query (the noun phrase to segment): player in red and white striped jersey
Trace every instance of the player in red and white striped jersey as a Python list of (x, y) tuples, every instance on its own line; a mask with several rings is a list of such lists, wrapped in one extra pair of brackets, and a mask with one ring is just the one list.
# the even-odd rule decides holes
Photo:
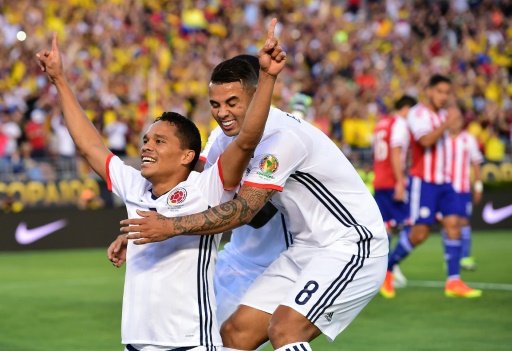
[[(396, 101), (394, 114), (380, 119), (374, 130), (373, 149), (374, 180), (373, 184), (375, 189), (374, 196), (385, 222), (391, 246), (392, 233), (400, 231), (400, 237), (407, 236), (410, 230), (409, 221), (409, 214), (408, 195), (406, 191), (406, 160), (410, 139), (410, 134), (407, 126), (406, 117), (410, 109), (417, 103), (416, 99), (406, 95)], [(398, 265), (387, 268), (394, 273), (395, 284), (405, 287), (406, 279), (401, 272)]]
[[(445, 257), (448, 269), (448, 277), (445, 288), (445, 295), (452, 297), (481, 297), (481, 291), (469, 288), (460, 278), (460, 260), (461, 252), (459, 215), (457, 211), (457, 197), (452, 185), (448, 169), (447, 140), (447, 129), (456, 122), (455, 116), (451, 115), (447, 117), (445, 107), (451, 96), (451, 80), (443, 75), (435, 75), (430, 78), (426, 93), (426, 99), (411, 109), (408, 115), (408, 123), (412, 136), (412, 154), (410, 174), (410, 215), (413, 225), (408, 240), (401, 240), (390, 255), (389, 266), (397, 264), (409, 255), (414, 247), (420, 244), (428, 238), (431, 226), (435, 223), (438, 211), (443, 216), (442, 223), (449, 240), (445, 241), (448, 251)], [(392, 273), (389, 269), (386, 278), (381, 290), (383, 296), (390, 298), (395, 296)]]
[[(484, 160), (483, 156), (479, 149), (477, 141), (473, 135), (463, 129), (463, 121), (459, 108), (451, 107), (448, 113), (455, 113), (458, 117), (457, 122), (453, 127), (449, 129), (449, 136), (447, 144), (448, 164), (448, 170), (454, 189), (457, 193), (471, 193), (471, 167), (474, 173), (480, 167), (474, 167), (480, 165)], [(476, 173), (477, 181), (480, 175)]]
[[(460, 110), (456, 107), (452, 107), (448, 110), (448, 114), (455, 114), (457, 121), (449, 130), (449, 135), (447, 144), (448, 166), (448, 170), (454, 189), (457, 193), (459, 212), (461, 215), (461, 238), (462, 246), (461, 267), (468, 270), (472, 270), (476, 269), (476, 264), (473, 258), (470, 254), (471, 246), (471, 228), (469, 222), (472, 212), (472, 206), (473, 202), (478, 203), (481, 199), (483, 187), (480, 177), (480, 165), (484, 159), (478, 147), (476, 139), (463, 128), (464, 122)], [(471, 190), (471, 171), (473, 171), (473, 197)]]
[(375, 198), (388, 229), (395, 227), (404, 223), (408, 216), (407, 198), (405, 188), (406, 184), (405, 173), (405, 167), (407, 151), (409, 144), (410, 136), (405, 118), (410, 108), (416, 104), (416, 100), (408, 96), (404, 96), (395, 103), (395, 114), (381, 119), (377, 124), (374, 131), (373, 151), (374, 171), (375, 175), (373, 184), (375, 191)]
[[(409, 112), (408, 119), (408, 123), (412, 133), (412, 142), (411, 140), (412, 155), (410, 173), (411, 177), (416, 177), (428, 183), (439, 184), (445, 184), (451, 182), (447, 170), (447, 160), (444, 147), (445, 141), (445, 131), (448, 126), (445, 111), (441, 109), (435, 111), (426, 103), (419, 103)], [(426, 142), (423, 138), (429, 136), (432, 132), (436, 132), (435, 136)]]

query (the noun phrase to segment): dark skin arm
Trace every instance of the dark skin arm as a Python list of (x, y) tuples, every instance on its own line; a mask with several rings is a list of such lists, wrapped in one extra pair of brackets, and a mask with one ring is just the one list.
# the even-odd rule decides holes
[(181, 217), (168, 218), (152, 211), (137, 211), (142, 218), (128, 219), (121, 221), (121, 232), (128, 234), (127, 239), (135, 239), (134, 244), (143, 244), (153, 242), (162, 241), (177, 235), (190, 234), (196, 235), (217, 234), (237, 227), (249, 223), (276, 191), (275, 190), (259, 188), (247, 186), (242, 186), (238, 195), (235, 199), (211, 208), (200, 213)]

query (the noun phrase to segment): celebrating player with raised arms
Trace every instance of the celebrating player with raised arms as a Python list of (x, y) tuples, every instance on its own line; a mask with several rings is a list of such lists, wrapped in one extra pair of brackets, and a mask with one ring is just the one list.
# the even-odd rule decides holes
[[(275, 350), (311, 350), (309, 342), (322, 333), (332, 340), (345, 329), (377, 292), (384, 279), (387, 261), (388, 245), (386, 231), (377, 205), (356, 171), (337, 146), (321, 131), (305, 121), (272, 107), (262, 140), (255, 151), (236, 199), (191, 216), (168, 218), (146, 211), (139, 214), (144, 218), (122, 221), (124, 232), (139, 245), (187, 234), (212, 234), (249, 223), (269, 200), (284, 216), (285, 224), (294, 242), (257, 279), (244, 296), (237, 310), (222, 326), (221, 333), (226, 350), (253, 350), (269, 338)], [(247, 107), (253, 96), (240, 88), (240, 77), (232, 74), (231, 63), (227, 61), (218, 65), (219, 71), (225, 67), (224, 79), (210, 84), (210, 101), (213, 116), (225, 133), (216, 139), (216, 143), (225, 143), (224, 139), (237, 134), (242, 122), (247, 115)]]
[[(237, 137), (228, 145), (215, 165), (203, 173), (192, 172), (200, 152), (200, 137), (196, 126), (188, 119), (176, 113), (168, 112), (157, 118), (144, 135), (141, 150), (141, 171), (124, 164), (120, 158), (113, 156), (103, 143), (101, 136), (84, 114), (65, 77), (55, 35), (52, 42), (52, 48), (38, 53), (39, 64), (57, 88), (66, 124), (78, 148), (92, 167), (107, 183), (110, 189), (125, 202), (130, 219), (137, 217), (136, 210), (143, 209), (171, 216), (182, 215), (205, 210), (232, 197), (233, 192), (229, 190), (237, 186), (252, 154), (261, 137), (268, 114), (275, 79), (284, 66), (286, 56), (272, 34), (277, 21), (273, 20), (270, 25), (265, 45), (259, 54), (261, 68), (257, 88), (247, 87), (256, 96), (248, 111), (248, 117), (241, 125)], [(129, 242), (126, 253), (121, 244), (116, 252), (116, 246), (121, 240), (117, 240), (109, 252), (111, 260), (117, 265), (121, 263), (118, 258), (126, 254), (127, 264), (123, 302), (122, 341), (126, 346), (126, 350), (214, 350), (220, 348), (221, 342), (215, 314), (215, 301), (213, 289), (213, 267), (220, 237), (216, 236), (184, 236), (175, 240), (138, 247)]]
[[(217, 317), (220, 325), (236, 310), (243, 296), (253, 282), (292, 242), (292, 238), (284, 223), (284, 217), (269, 201), (256, 215), (249, 224), (234, 228), (231, 233), (230, 240), (219, 253), (214, 276), (214, 281), (217, 304)], [(226, 73), (235, 70), (239, 78), (244, 82), (254, 72), (259, 73), (259, 63), (257, 57), (249, 55), (240, 55), (222, 63), (212, 73), (210, 89), (211, 99), (210, 103), (214, 105), (219, 103), (218, 98), (213, 94), (216, 83), (226, 80)], [(222, 142), (216, 142), (217, 138), (224, 133), (220, 126), (212, 131), (202, 152), (198, 166), (203, 164), (206, 169), (215, 164), (217, 160), (231, 138), (221, 137)]]

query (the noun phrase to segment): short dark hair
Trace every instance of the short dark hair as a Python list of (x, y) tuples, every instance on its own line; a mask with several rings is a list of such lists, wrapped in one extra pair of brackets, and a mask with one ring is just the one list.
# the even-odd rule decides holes
[(218, 64), (214, 69), (210, 78), (210, 82), (214, 84), (221, 84), (235, 82), (240, 82), (244, 88), (255, 88), (258, 81), (259, 63), (258, 66), (258, 70), (254, 69), (250, 59), (241, 58), (240, 56), (251, 56), (249, 55), (240, 55), (224, 61)]
[(201, 147), (201, 138), (200, 133), (197, 127), (193, 121), (182, 115), (178, 113), (174, 112), (164, 112), (161, 116), (157, 117), (154, 122), (161, 121), (165, 121), (175, 126), (177, 131), (177, 135), (176, 135), (180, 142), (180, 147), (183, 149), (189, 149), (194, 151), (195, 155), (193, 161), (189, 165), (189, 170), (193, 170), (199, 158)]
[(248, 62), (251, 66), (256, 74), (256, 76), (260, 76), (259, 75), (260, 66), (258, 57), (257, 57), (253, 55), (245, 54), (240, 54), (242, 55), (238, 55), (232, 58), (234, 60), (242, 60)]
[(404, 95), (398, 99), (395, 103), (394, 106), (395, 110), (399, 110), (405, 107), (411, 107), (417, 104), (417, 100), (415, 98), (408, 95)]
[(438, 74), (434, 74), (430, 79), (428, 85), (428, 87), (433, 87), (441, 83), (444, 83), (451, 84), (451, 79), (446, 76)]

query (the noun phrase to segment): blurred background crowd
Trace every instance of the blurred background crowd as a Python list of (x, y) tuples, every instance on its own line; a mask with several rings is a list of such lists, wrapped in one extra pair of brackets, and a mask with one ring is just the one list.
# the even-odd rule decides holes
[(280, 20), (279, 37), (288, 54), (288, 65), (276, 88), (274, 104), (282, 109), (299, 111), (331, 137), (355, 163), (364, 166), (370, 159), (370, 148), (374, 123), (383, 114), (389, 113), (394, 101), (404, 93), (421, 98), (428, 78), (435, 73), (446, 74), (453, 79), (456, 99), (463, 109), (468, 128), (477, 138), (487, 160), (491, 162), (510, 161), (512, 132), (512, 0), (455, 0), (451, 1), (405, 0), (194, 0), (172, 1), (150, 0), (0, 0), (0, 76), (0, 181), (25, 180), (45, 181), (86, 175), (89, 170), (81, 164), (61, 118), (55, 91), (35, 62), (34, 53), (49, 46), (52, 32), (57, 32), (68, 78), (88, 116), (102, 133), (111, 150), (120, 156), (137, 157), (143, 128), (164, 111), (176, 111), (188, 116), (200, 126), (204, 141), (214, 125), (210, 116), (207, 85), (212, 68), (222, 60), (242, 53), (257, 54), (262, 33), (271, 17), (276, 16)]

